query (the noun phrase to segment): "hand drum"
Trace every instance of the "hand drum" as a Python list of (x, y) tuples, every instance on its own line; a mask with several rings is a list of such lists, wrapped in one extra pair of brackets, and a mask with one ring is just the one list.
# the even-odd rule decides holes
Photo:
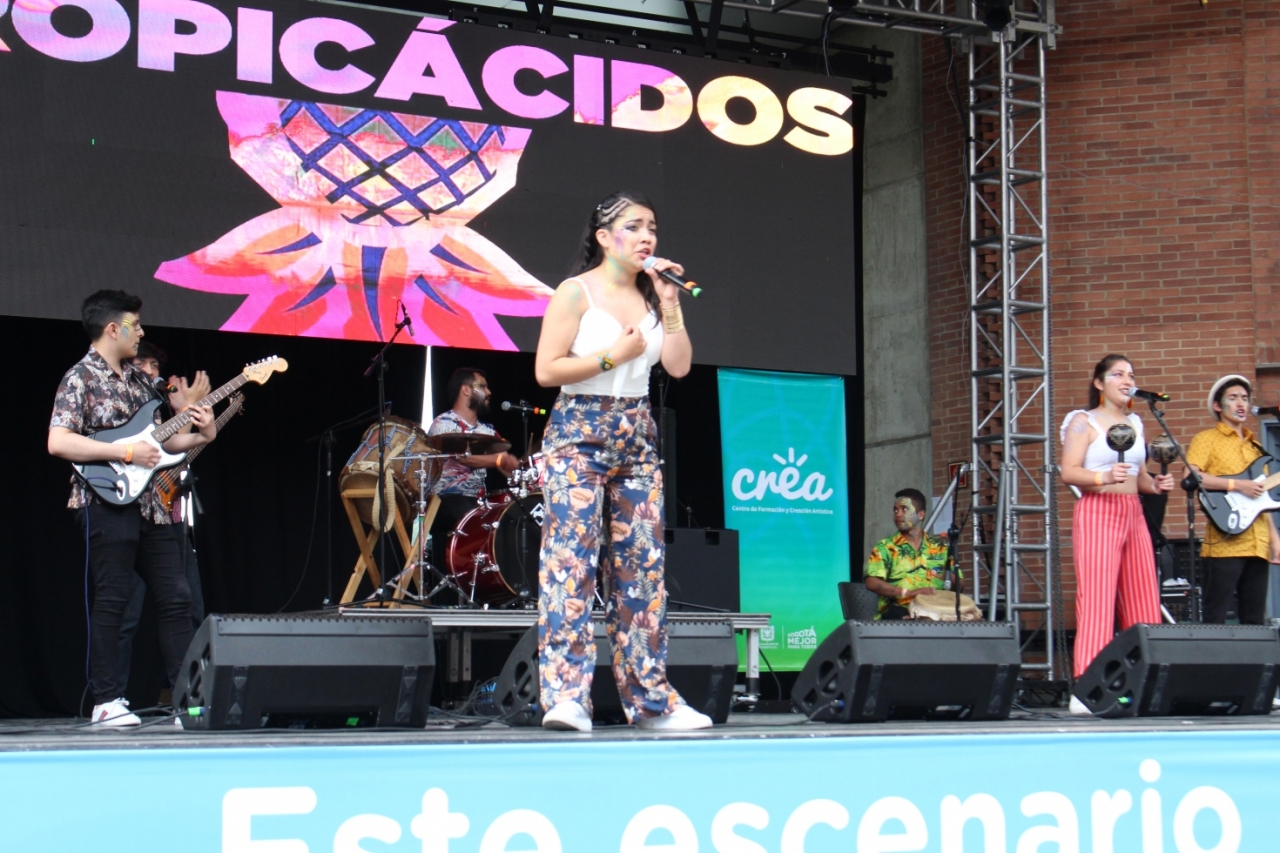
[(1132, 426), (1126, 423), (1119, 423), (1112, 426), (1107, 430), (1106, 437), (1107, 446), (1118, 453), (1118, 460), (1122, 465), (1124, 462), (1124, 453), (1133, 447), (1137, 437), (1136, 432)]

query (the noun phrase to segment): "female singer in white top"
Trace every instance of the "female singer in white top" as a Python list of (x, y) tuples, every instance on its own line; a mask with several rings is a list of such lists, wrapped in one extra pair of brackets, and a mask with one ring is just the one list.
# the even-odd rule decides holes
[(682, 730), (710, 727), (712, 720), (685, 704), (666, 679), (665, 543), (662, 524), (662, 480), (648, 395), (650, 369), (659, 362), (675, 378), (689, 373), (693, 349), (680, 312), (679, 288), (658, 276), (661, 271), (684, 272), (679, 265), (659, 257), (647, 271), (643, 265), (656, 252), (657, 230), (654, 206), (636, 193), (615, 193), (595, 208), (584, 235), (577, 273), (558, 287), (544, 316), (534, 369), (541, 386), (562, 386), (544, 434), (546, 516), (540, 555), (539, 636), (541, 699), (545, 728), (591, 731), (591, 687), (595, 658), (591, 615), (607, 493), (611, 555), (606, 564), (611, 581), (606, 608), (607, 629), (613, 645), (612, 668), (628, 721), (649, 729)]
[[(1075, 410), (1067, 414), (1062, 426), (1061, 480), (1083, 492), (1074, 508), (1072, 535), (1076, 584), (1076, 634), (1072, 668), (1077, 679), (1112, 638), (1115, 617), (1118, 610), (1122, 631), (1137, 623), (1160, 623), (1160, 602), (1153, 547), (1137, 493), (1157, 494), (1173, 489), (1173, 475), (1152, 476), (1145, 469), (1145, 444), (1141, 417), (1130, 411), (1132, 400), (1128, 392), (1136, 386), (1133, 366), (1125, 356), (1111, 353), (1096, 364), (1089, 391), (1089, 410)], [(1133, 427), (1137, 437), (1123, 462), (1107, 442), (1107, 431), (1120, 423)], [(1072, 712), (1087, 713), (1085, 706), (1073, 697)]]

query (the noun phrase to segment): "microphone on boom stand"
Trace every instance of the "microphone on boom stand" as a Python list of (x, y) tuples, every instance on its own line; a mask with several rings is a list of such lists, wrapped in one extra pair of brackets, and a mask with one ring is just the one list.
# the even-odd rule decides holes
[(540, 416), (544, 416), (548, 414), (548, 409), (530, 406), (522, 402), (518, 404), (514, 404), (509, 401), (504, 401), (501, 405), (502, 411), (515, 411)]

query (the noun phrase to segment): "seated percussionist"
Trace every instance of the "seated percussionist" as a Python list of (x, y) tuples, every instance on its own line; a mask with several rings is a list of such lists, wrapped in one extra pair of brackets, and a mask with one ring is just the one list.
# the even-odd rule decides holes
[[(866, 588), (880, 596), (876, 619), (901, 619), (907, 616), (911, 599), (923, 595), (931, 595), (946, 585), (945, 569), (947, 554), (947, 543), (944, 537), (928, 534), (923, 529), (927, 504), (925, 496), (918, 490), (906, 487), (894, 495), (893, 515), (897, 533), (878, 542), (870, 554), (864, 574)], [(958, 578), (955, 592), (960, 592)]]
[[(495, 468), (507, 476), (518, 467), (519, 460), (505, 451), (494, 454), (478, 454), (447, 460), (431, 491), (440, 498), (440, 507), (431, 530), (436, 549), (435, 559), (438, 567), (446, 565), (448, 534), (455, 530), (463, 518), (477, 507), (477, 500), (485, 485), (485, 469)], [(493, 427), (481, 419), (489, 414), (491, 393), (486, 374), (477, 368), (463, 367), (454, 371), (449, 381), (446, 392), (450, 407), (434, 419), (427, 430), (430, 436), (461, 433), (496, 435)]]

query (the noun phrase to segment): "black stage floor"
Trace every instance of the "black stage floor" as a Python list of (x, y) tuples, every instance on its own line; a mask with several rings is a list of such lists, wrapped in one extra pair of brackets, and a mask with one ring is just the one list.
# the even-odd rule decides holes
[(1107, 720), (1052, 711), (1019, 712), (1004, 721), (975, 722), (939, 720), (852, 724), (811, 723), (794, 714), (733, 714), (727, 723), (702, 732), (670, 733), (643, 732), (628, 726), (599, 726), (590, 734), (553, 732), (531, 727), (510, 727), (496, 722), (481, 726), (460, 726), (451, 722), (428, 725), (425, 729), (305, 730), (264, 729), (241, 732), (190, 732), (176, 728), (170, 718), (144, 718), (144, 726), (131, 729), (96, 729), (73, 719), (0, 720), (0, 751), (37, 751), (117, 749), (277, 747), (286, 746), (360, 746), (406, 744), (491, 744), (571, 742), (608, 742), (685, 739), (708, 740), (782, 738), (936, 737), (1011, 736), (1026, 734), (1078, 734), (1162, 732), (1280, 731), (1280, 715), (1213, 717), (1151, 717)]

